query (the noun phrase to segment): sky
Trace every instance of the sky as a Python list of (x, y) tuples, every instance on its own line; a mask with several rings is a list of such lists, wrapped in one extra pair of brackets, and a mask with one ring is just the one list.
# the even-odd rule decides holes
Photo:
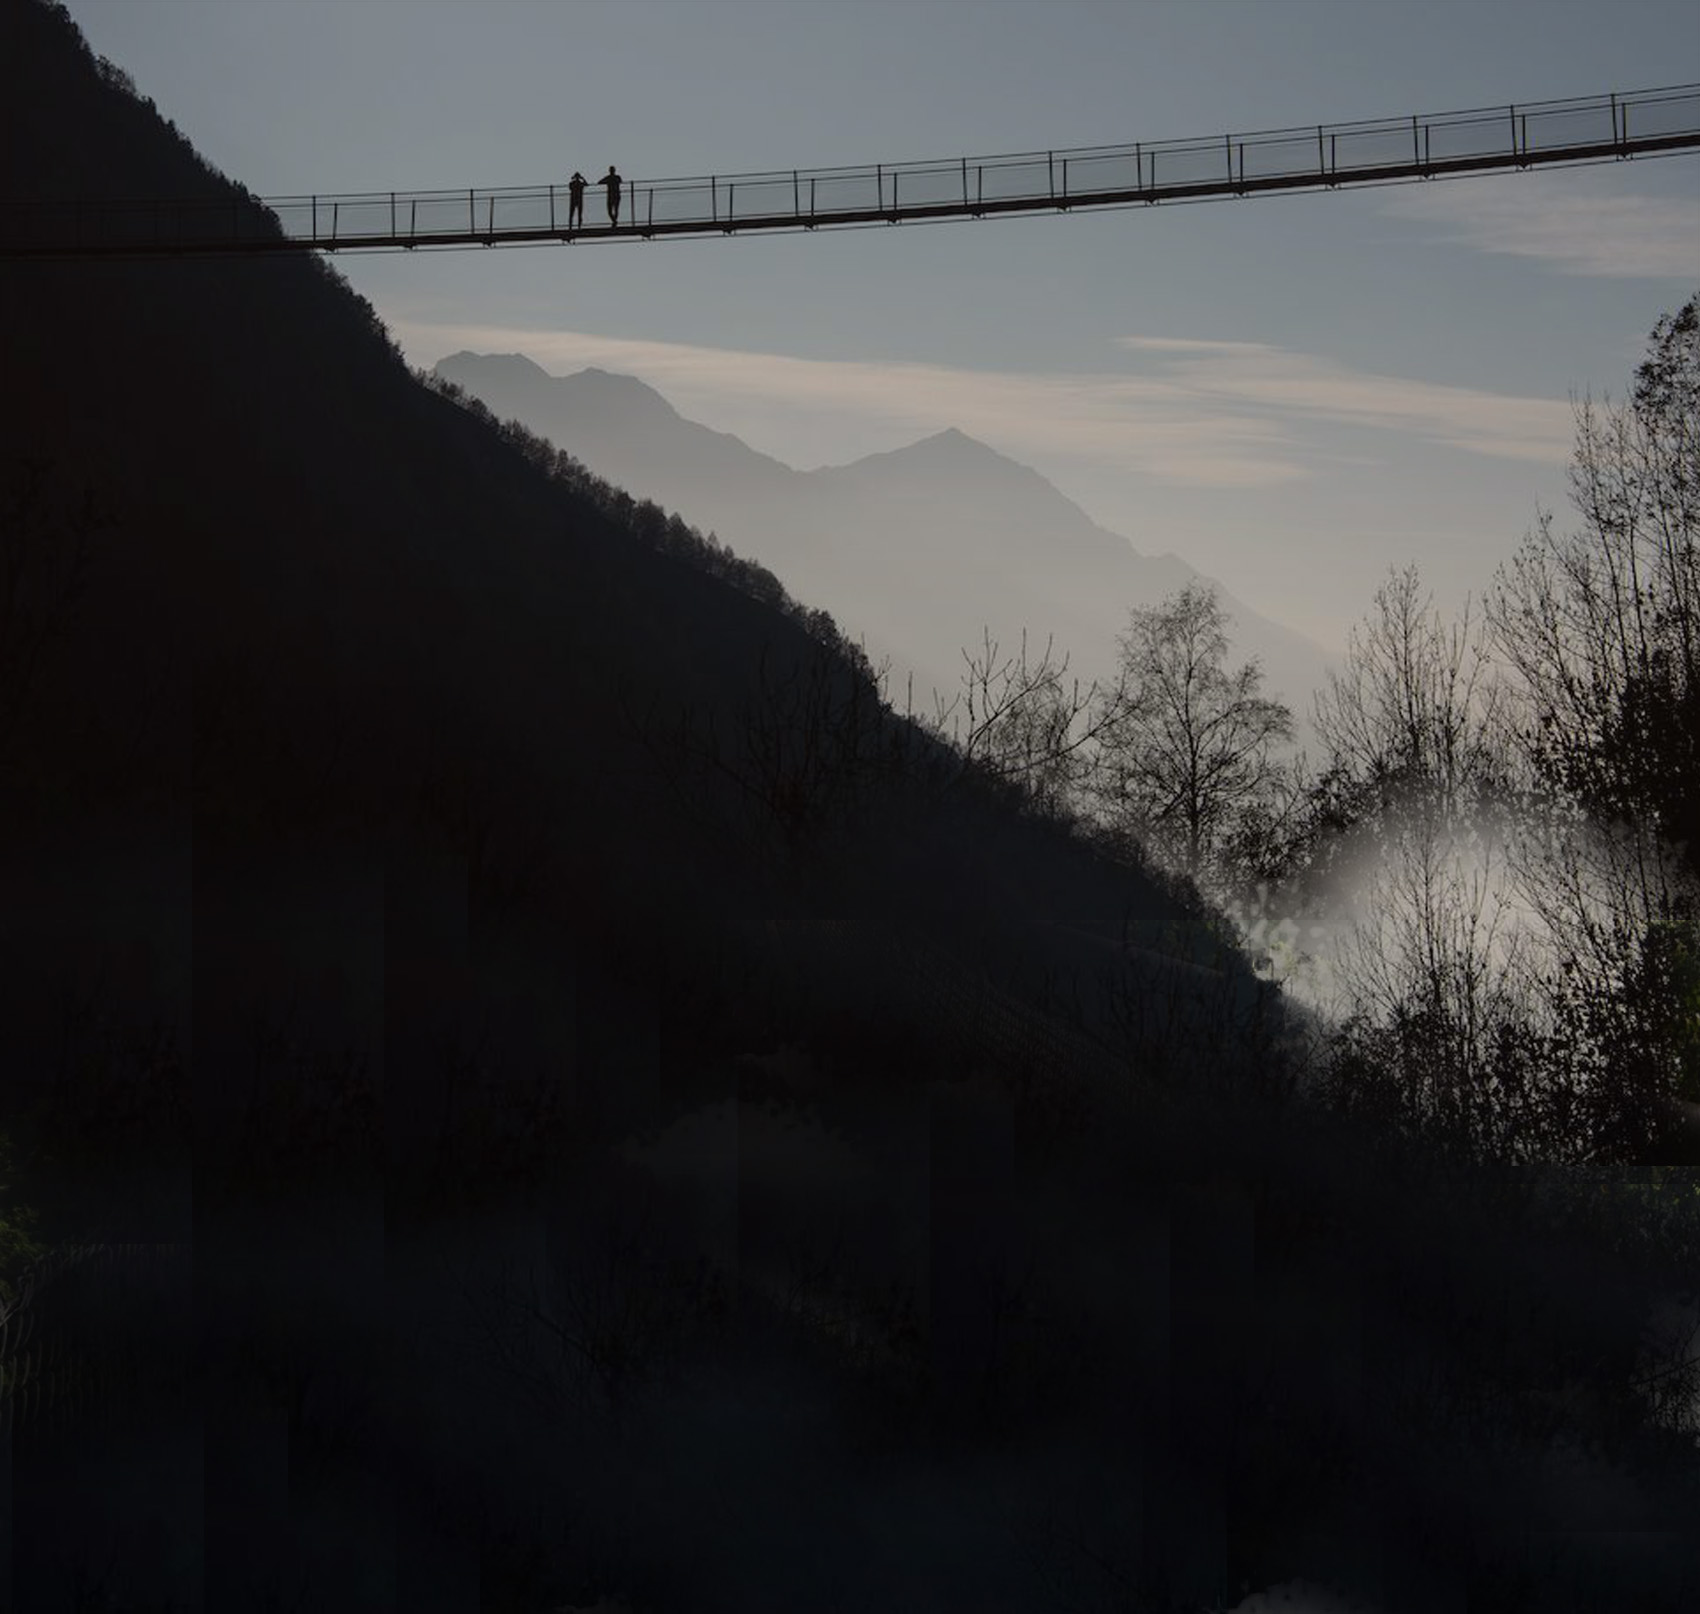
[[(687, 414), (800, 468), (847, 461), (955, 426), (1040, 472), (1144, 554), (1176, 553), (1261, 611), (1337, 650), (1391, 567), (1417, 562), (1444, 610), (1485, 588), (1544, 506), (1564, 515), (1574, 396), (1624, 392), (1655, 320), (1700, 290), (1700, 153), (1585, 168), (1183, 206), (816, 234), (341, 257), (336, 263), (418, 366), (461, 350), (525, 353), (556, 374), (594, 365), (644, 378)], [(1700, 43), (1687, 0), (1422, 0), (629, 0), (67, 0), (94, 49), (118, 63), (215, 165), (260, 195), (545, 184), (616, 165), (628, 181), (1182, 138), (1700, 82)]]

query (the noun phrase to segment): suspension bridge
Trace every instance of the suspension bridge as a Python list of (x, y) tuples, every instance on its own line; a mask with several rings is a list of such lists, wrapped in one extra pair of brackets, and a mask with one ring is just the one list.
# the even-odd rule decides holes
[(567, 183), (508, 188), (257, 197), (225, 190), (213, 198), (60, 198), (0, 207), (0, 257), (63, 257), (380, 251), (619, 241), (790, 232), (1143, 206), (1384, 184), (1666, 155), (1700, 148), (1700, 83), (1623, 93), (1181, 140), (903, 163), (623, 182), (618, 222), (607, 219), (599, 181), (588, 184), (589, 224), (573, 215)]

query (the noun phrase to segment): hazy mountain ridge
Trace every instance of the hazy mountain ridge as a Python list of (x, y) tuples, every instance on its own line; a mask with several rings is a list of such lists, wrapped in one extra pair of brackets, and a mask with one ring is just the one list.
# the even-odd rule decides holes
[[(1147, 555), (1090, 517), (1043, 475), (953, 427), (899, 448), (806, 472), (791, 468), (735, 437), (687, 418), (644, 382), (593, 368), (555, 377), (524, 356), (461, 353), (443, 359), (435, 372), (480, 398), (502, 418), (517, 418), (609, 480), (640, 497), (651, 498), (773, 570), (793, 594), (829, 609), (845, 631), (892, 661), (895, 686), (913, 669), (920, 707), (928, 710), (927, 685), (955, 691), (963, 649), (979, 649), (986, 628), (1006, 651), (1016, 648), (1024, 628), (1036, 652), (1050, 635), (1082, 679), (1109, 677), (1129, 609), (1155, 603), (1203, 575), (1173, 553)], [(1216, 582), (1236, 629), (1233, 657), (1260, 659), (1269, 687), (1304, 717), (1334, 658), (1306, 637), (1259, 613)]]

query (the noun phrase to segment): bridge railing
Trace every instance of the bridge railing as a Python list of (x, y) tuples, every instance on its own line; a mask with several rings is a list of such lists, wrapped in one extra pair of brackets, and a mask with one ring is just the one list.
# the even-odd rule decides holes
[[(1700, 139), (1700, 84), (1620, 94), (1181, 140), (880, 165), (644, 180), (624, 184), (619, 231), (779, 228), (996, 208), (1146, 201), (1269, 184), (1324, 185), (1395, 173), (1420, 173), (1432, 165), (1513, 164), (1547, 154), (1631, 152), (1659, 139)], [(232, 201), (69, 201), (0, 212), (6, 234), (19, 240), (114, 248), (287, 240), (316, 248), (544, 238), (569, 231), (568, 188), (559, 183), (515, 188), (296, 196)], [(590, 237), (610, 234), (601, 187), (587, 185), (581, 229)]]
[[(621, 229), (824, 222), (847, 216), (896, 215), (922, 209), (973, 209), (983, 204), (1056, 203), (1134, 193), (1160, 197), (1190, 187), (1275, 179), (1331, 181), (1382, 169), (1472, 159), (1505, 159), (1580, 147), (1601, 147), (1700, 131), (1700, 85), (1614, 95), (1182, 140), (853, 167), (629, 181), (622, 190)], [(557, 185), (509, 189), (281, 199), (268, 203), (288, 236), (320, 243), (384, 235), (421, 239), (567, 230), (567, 188)], [(593, 233), (608, 229), (603, 193), (594, 183), (587, 188), (583, 227)]]

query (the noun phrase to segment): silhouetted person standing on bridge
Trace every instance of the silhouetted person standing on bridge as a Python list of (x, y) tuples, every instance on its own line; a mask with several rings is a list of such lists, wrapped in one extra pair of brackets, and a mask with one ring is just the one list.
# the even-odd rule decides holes
[(619, 214), (622, 183), (621, 177), (612, 164), (608, 172), (599, 183), (605, 188), (607, 197), (607, 207), (611, 228), (617, 227)]
[(582, 173), (575, 170), (568, 184), (569, 196), (569, 230), (583, 225), (583, 209), (586, 181)]

